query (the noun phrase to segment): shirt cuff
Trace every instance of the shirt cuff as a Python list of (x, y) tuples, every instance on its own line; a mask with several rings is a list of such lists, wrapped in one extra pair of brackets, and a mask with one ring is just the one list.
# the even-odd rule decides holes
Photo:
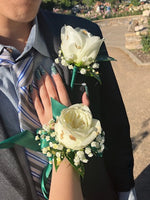
[(120, 192), (118, 193), (119, 197), (119, 200), (137, 200), (135, 188), (133, 188), (129, 191), (125, 192)]

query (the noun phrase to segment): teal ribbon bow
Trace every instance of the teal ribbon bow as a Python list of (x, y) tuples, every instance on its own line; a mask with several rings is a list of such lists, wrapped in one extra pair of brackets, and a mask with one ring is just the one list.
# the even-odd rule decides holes
[[(41, 148), (42, 149), (46, 147), (49, 146), (49, 142), (48, 142), (44, 139), (40, 139), (40, 142), (41, 146), (39, 146), (39, 141), (37, 141), (36, 142), (34, 133), (31, 132), (27, 130), (24, 131), (16, 135), (4, 140), (5, 141), (0, 142), (0, 149), (9, 148), (11, 148), (15, 146), (15, 145), (19, 145), (21, 146), (32, 150), (41, 152)], [(46, 184), (49, 176), (50, 176), (52, 169), (52, 165), (50, 162), (44, 169), (42, 173), (41, 184), (41, 189), (43, 194), (46, 199), (48, 199), (47, 194), (48, 196), (48, 193), (45, 187)], [(63, 105), (56, 101), (55, 99), (51, 98), (52, 109), (53, 115), (53, 119), (56, 120), (57, 116), (60, 116), (61, 112), (66, 106)], [(49, 162), (52, 161), (53, 157), (49, 157), (51, 158), (48, 158)], [(42, 134), (45, 134), (47, 132), (42, 132)], [(38, 133), (38, 130), (37, 131)]]

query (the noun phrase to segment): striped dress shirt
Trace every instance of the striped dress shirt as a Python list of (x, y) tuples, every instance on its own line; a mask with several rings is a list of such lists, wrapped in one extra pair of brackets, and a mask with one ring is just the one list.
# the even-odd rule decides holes
[[(0, 100), (1, 98), (0, 105), (0, 114), (5, 126), (7, 131), (13, 135), (14, 135), (19, 132), (20, 132), (20, 125), (17, 112), (18, 112), (19, 94), (19, 88), (17, 87), (18, 83), (18, 79), (12, 67), (8, 67), (4, 65), (0, 64)], [(26, 45), (23, 52), (21, 54), (18, 50), (13, 47), (7, 47), (12, 49), (12, 54), (14, 61), (19, 63), (22, 58), (29, 54), (32, 54), (32, 52), (36, 52), (36, 56), (34, 56), (34, 60), (32, 68), (33, 72), (33, 74), (36, 69), (36, 68), (42, 65), (49, 74), (51, 74), (51, 67), (52, 61), (48, 52), (46, 45), (43, 40), (39, 32), (37, 19), (35, 19)], [(38, 152), (38, 153), (28, 149), (25, 149), (25, 154), (26, 154), (34, 184), (38, 195), (39, 199), (44, 199), (42, 192), (41, 194), (40, 184), (41, 174), (44, 167), (46, 166), (48, 162), (46, 158), (42, 153)], [(4, 47), (3, 45), (0, 45), (0, 54), (2, 54)], [(49, 189), (50, 181), (49, 179), (47, 186), (47, 189)], [(25, 93), (26, 88), (21, 88), (23, 89)], [(11, 112), (10, 111), (8, 115), (8, 107)], [(20, 104), (20, 109), (22, 109), (21, 105)], [(38, 121), (37, 123), (39, 125), (40, 125)]]

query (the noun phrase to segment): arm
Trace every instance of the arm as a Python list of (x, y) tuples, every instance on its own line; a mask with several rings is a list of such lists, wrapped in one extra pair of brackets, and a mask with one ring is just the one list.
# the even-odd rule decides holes
[[(48, 123), (52, 117), (52, 112), (50, 98), (52, 97), (59, 101), (63, 104), (67, 106), (71, 105), (68, 95), (64, 86), (61, 78), (54, 68), (53, 69), (53, 81), (52, 80), (50, 76), (46, 73), (43, 76), (43, 70), (41, 74), (40, 69), (35, 73), (39, 73), (38, 87), (39, 85), (39, 95), (37, 91), (38, 90), (33, 89), (32, 96), (32, 97), (34, 104), (36, 110), (40, 121), (42, 125)], [(49, 199), (56, 200), (64, 199), (65, 200), (81, 200), (83, 199), (79, 176), (71, 165), (67, 159), (64, 159), (60, 165), (57, 172), (56, 173), (55, 168), (53, 168), (51, 186)], [(83, 100), (86, 105), (88, 101), (85, 94), (83, 96)], [(54, 81), (55, 83), (55, 87), (53, 83), (53, 82)]]
[(51, 186), (49, 199), (54, 200), (83, 200), (83, 199), (80, 182), (80, 178), (76, 171), (74, 169), (66, 158), (65, 158), (60, 165), (56, 173), (55, 167), (54, 170), (53, 168), (52, 177)]

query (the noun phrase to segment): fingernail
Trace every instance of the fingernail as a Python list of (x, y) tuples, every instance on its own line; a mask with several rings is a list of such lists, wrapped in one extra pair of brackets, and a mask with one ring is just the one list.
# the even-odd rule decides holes
[(29, 85), (29, 93), (32, 93), (33, 91), (33, 86), (31, 85)]
[(35, 72), (35, 78), (38, 80), (42, 79), (41, 78), (41, 74), (39, 69), (38, 68)]
[(41, 73), (41, 75), (45, 75), (46, 72), (42, 66), (40, 64), (39, 69)]
[(54, 75), (58, 73), (54, 64), (52, 64), (51, 69), (51, 74)]

